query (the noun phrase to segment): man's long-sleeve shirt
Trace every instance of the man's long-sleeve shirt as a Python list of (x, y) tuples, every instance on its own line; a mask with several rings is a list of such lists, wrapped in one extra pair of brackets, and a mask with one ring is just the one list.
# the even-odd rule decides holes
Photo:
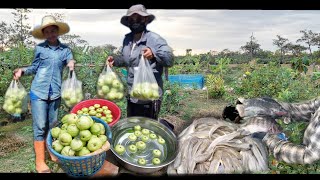
[(295, 144), (291, 142), (279, 139), (276, 134), (268, 134), (264, 137), (263, 142), (265, 142), (269, 149), (276, 159), (283, 161), (287, 163), (298, 164), (311, 164), (316, 161), (320, 159), (320, 107), (320, 98), (301, 103), (281, 103), (284, 109), (286, 109), (290, 114), (290, 119), (293, 121), (309, 121), (309, 124), (305, 130), (302, 144)]
[(154, 58), (149, 61), (151, 67), (156, 80), (160, 88), (159, 91), (160, 96), (164, 95), (163, 94), (163, 83), (162, 76), (164, 67), (170, 67), (173, 65), (173, 61), (174, 57), (172, 48), (167, 44), (166, 40), (159, 35), (153, 32), (146, 30), (142, 35), (140, 40), (136, 42), (133, 41), (133, 34), (131, 33), (127, 34), (124, 39), (121, 53), (121, 56), (116, 56), (114, 61), (114, 65), (120, 67), (127, 67), (128, 71), (127, 81), (128, 85), (128, 92), (130, 92), (133, 85), (134, 75), (135, 72), (139, 71), (138, 67), (140, 61), (140, 57), (142, 54), (144, 48), (150, 48), (154, 56)]

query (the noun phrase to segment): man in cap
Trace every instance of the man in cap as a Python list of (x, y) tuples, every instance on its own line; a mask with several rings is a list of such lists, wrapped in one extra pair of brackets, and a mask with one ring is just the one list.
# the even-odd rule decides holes
[[(46, 40), (35, 47), (34, 59), (31, 66), (20, 68), (14, 70), (14, 79), (18, 80), (23, 75), (28, 75), (35, 74), (31, 87), (30, 93), (32, 117), (33, 121), (34, 141), (35, 160), (36, 170), (39, 173), (49, 173), (51, 172), (45, 161), (45, 151), (46, 147), (45, 140), (46, 135), (57, 121), (61, 98), (62, 71), (65, 66), (68, 66), (70, 70), (73, 70), (75, 62), (73, 59), (73, 55), (69, 47), (61, 43), (58, 39), (59, 35), (62, 35), (68, 33), (70, 29), (67, 23), (59, 22), (52, 16), (44, 16), (42, 19), (42, 24), (34, 28), (32, 32), (33, 37)], [(50, 154), (53, 161), (56, 161), (56, 157)]]
[[(129, 28), (130, 28), (131, 32), (125, 35), (122, 47), (121, 56), (114, 56), (116, 57), (109, 56), (106, 61), (110, 66), (127, 67), (128, 73), (127, 77), (128, 91), (129, 93), (131, 90), (133, 85), (134, 75), (135, 72), (139, 71), (138, 68), (141, 54), (147, 60), (151, 67), (156, 80), (160, 88), (159, 89), (160, 99), (152, 101), (139, 100), (129, 95), (127, 96), (128, 100), (127, 105), (127, 116), (142, 116), (151, 118), (157, 120), (160, 109), (163, 92), (163, 83), (162, 76), (164, 67), (169, 67), (173, 65), (173, 59), (174, 57), (172, 48), (168, 46), (166, 40), (156, 33), (147, 30), (146, 26), (154, 20), (155, 16), (152, 14), (148, 13), (144, 5), (138, 4), (132, 6), (128, 9), (127, 14), (122, 17), (120, 23)], [(173, 125), (165, 120), (161, 119), (160, 122), (161, 122), (173, 130)]]

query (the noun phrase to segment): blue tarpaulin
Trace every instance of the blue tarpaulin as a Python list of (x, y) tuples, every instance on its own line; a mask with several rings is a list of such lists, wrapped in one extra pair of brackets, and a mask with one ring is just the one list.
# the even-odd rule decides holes
[(170, 83), (177, 83), (183, 87), (186, 88), (191, 88), (202, 89), (204, 86), (204, 76), (200, 74), (180, 74), (176, 75), (169, 75), (168, 78)]

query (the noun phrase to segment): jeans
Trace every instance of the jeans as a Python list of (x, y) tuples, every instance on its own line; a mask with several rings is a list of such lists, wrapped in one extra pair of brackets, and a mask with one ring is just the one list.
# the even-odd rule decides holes
[(61, 101), (61, 98), (60, 98), (53, 100), (31, 99), (31, 109), (33, 122), (34, 140), (35, 141), (41, 141), (45, 140), (46, 136), (49, 131), (58, 121), (58, 112)]

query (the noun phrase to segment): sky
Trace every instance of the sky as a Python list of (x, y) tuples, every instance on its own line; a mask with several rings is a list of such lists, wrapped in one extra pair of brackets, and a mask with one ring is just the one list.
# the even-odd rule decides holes
[[(171, 9), (147, 9), (148, 12), (156, 16), (156, 19), (147, 26), (147, 29), (161, 35), (173, 49), (175, 55), (184, 55), (187, 49), (192, 49), (192, 54), (197, 54), (209, 52), (210, 50), (219, 52), (225, 49), (237, 51), (249, 41), (252, 33), (263, 50), (267, 50), (274, 51), (278, 48), (272, 44), (277, 35), (286, 38), (293, 43), (302, 36), (301, 30), (307, 29), (320, 34), (320, 11), (314, 10), (227, 10), (219, 9), (215, 10)], [(128, 28), (120, 23), (121, 17), (126, 14), (127, 9), (29, 9), (32, 11), (28, 16), (31, 27), (41, 24), (41, 20), (44, 15), (55, 13), (61, 13), (65, 15), (65, 20), (70, 26), (70, 34), (80, 35), (82, 39), (86, 40), (92, 46), (111, 44), (117, 47), (121, 46), (125, 34), (130, 31)], [(0, 22), (3, 21), (9, 23), (13, 23), (13, 9), (0, 9)]]

